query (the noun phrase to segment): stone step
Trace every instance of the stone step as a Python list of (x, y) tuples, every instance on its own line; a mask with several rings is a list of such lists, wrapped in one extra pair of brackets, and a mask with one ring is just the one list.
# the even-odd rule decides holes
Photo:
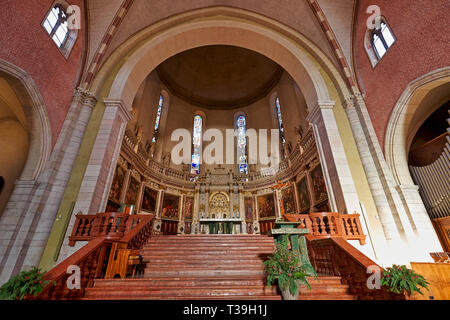
[(264, 295), (268, 294), (273, 295), (277, 294), (277, 288), (275, 287), (268, 288), (267, 286), (237, 286), (221, 287), (207, 286), (205, 287), (190, 287), (186, 288), (174, 287), (127, 287), (115, 287), (110, 289), (100, 288), (89, 288), (87, 296), (130, 295), (136, 295), (161, 296), (165, 295), (174, 296), (205, 296), (244, 295)]
[(113, 296), (86, 297), (85, 297), (80, 300), (253, 300), (257, 301), (262, 300), (281, 300), (281, 295), (256, 295), (252, 296), (246, 295), (239, 295), (217, 296), (162, 296), (146, 296), (148, 295), (140, 296), (132, 296), (126, 295), (124, 296), (117, 295)]
[(306, 295), (300, 294), (299, 299), (300, 300), (322, 300), (326, 301), (343, 300), (357, 300), (357, 297), (353, 295), (345, 294), (326, 294), (328, 295), (322, 294)]
[(247, 249), (255, 249), (259, 250), (260, 249), (272, 251), (274, 250), (274, 246), (270, 244), (225, 244), (221, 245), (213, 244), (206, 244), (202, 243), (196, 244), (188, 244), (182, 243), (184, 244), (148, 244), (144, 246), (144, 249), (149, 250), (171, 249), (176, 250), (186, 250), (184, 249), (193, 250), (198, 249), (215, 250), (219, 250), (224, 249), (228, 250), (233, 249), (240, 250)]
[(269, 253), (273, 252), (273, 246), (248, 246), (250, 245), (244, 246), (207, 246), (203, 245), (199, 246), (188, 246), (190, 245), (183, 246), (179, 245), (175, 246), (175, 245), (171, 246), (167, 245), (163, 246), (150, 246), (146, 245), (142, 250), (143, 252), (160, 251), (178, 252), (189, 251), (200, 251), (223, 252), (246, 251), (261, 251)]
[[(248, 257), (236, 256), (238, 257), (227, 257), (227, 261), (224, 261), (218, 257), (213, 259), (213, 258), (206, 260), (203, 258), (193, 258), (189, 256), (185, 258), (179, 257), (173, 257), (170, 261), (171, 264), (175, 264), (179, 263), (182, 264), (197, 263), (199, 262), (207, 264), (214, 264), (218, 263), (227, 264), (237, 264), (242, 263), (246, 264), (259, 263), (263, 263), (264, 260), (261, 258), (252, 256)], [(167, 257), (163, 257), (146, 255), (142, 257), (148, 263), (156, 264), (165, 263), (169, 263)]]
[(146, 269), (144, 273), (144, 277), (150, 277), (148, 278), (165, 276), (180, 277), (187, 276), (191, 277), (208, 276), (241, 276), (245, 275), (252, 276), (264, 276), (264, 272), (263, 269), (259, 270), (255, 269), (256, 270), (243, 270), (242, 267), (235, 270), (225, 270), (221, 269), (215, 270), (201, 269), (177, 271), (169, 270), (150, 270)]
[(264, 266), (262, 264), (246, 265), (244, 270), (242, 265), (232, 265), (234, 264), (220, 265), (212, 264), (208, 265), (200, 263), (199, 264), (185, 265), (181, 265), (161, 264), (157, 265), (153, 264), (150, 264), (145, 267), (145, 272), (158, 271), (162, 271), (170, 269), (170, 271), (184, 272), (189, 271), (195, 272), (199, 273), (205, 271), (219, 270), (228, 271), (240, 270), (243, 274), (245, 271), (264, 270)]
[(180, 287), (198, 287), (209, 286), (213, 287), (218, 286), (234, 286), (238, 285), (245, 286), (265, 286), (265, 281), (263, 278), (259, 277), (253, 279), (243, 276), (241, 280), (237, 277), (231, 278), (222, 278), (218, 277), (208, 278), (169, 278), (165, 277), (163, 278), (156, 278), (148, 279), (144, 278), (138, 279), (99, 279), (95, 281), (94, 288), (130, 287), (173, 287), (171, 286)]

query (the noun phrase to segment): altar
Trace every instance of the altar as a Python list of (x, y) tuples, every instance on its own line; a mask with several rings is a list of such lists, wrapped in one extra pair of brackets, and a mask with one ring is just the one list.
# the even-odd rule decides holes
[(206, 231), (204, 226), (207, 226), (208, 234), (238, 234), (242, 233), (242, 220), (238, 218), (208, 218), (204, 219), (198, 219), (201, 226), (201, 231)]

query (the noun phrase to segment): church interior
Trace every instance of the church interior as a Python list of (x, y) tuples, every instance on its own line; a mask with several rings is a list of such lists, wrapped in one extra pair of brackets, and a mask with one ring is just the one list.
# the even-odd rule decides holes
[[(21, 275), (37, 279), (20, 299), (46, 300), (450, 300), (450, 38), (444, 27), (450, 7), (449, 0), (418, 1), (358, 0), (239, 1), (235, 0), (164, 1), (128, 0), (7, 0), (0, 11), (0, 270), (0, 300)], [(400, 288), (388, 280), (390, 272), (406, 272), (422, 292)], [(289, 270), (310, 270), (299, 280), (278, 261), (270, 260), (282, 251), (298, 260)], [(268, 286), (271, 276), (267, 260), (276, 263), (278, 285)], [(282, 275), (295, 284), (296, 293), (285, 287)]]

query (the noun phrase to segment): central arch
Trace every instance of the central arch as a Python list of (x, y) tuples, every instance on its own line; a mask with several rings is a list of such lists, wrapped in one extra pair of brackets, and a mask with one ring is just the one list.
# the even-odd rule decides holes
[(118, 64), (125, 60), (115, 76), (107, 98), (116, 100), (120, 98), (127, 108), (132, 106), (132, 102), (141, 83), (151, 71), (167, 59), (181, 52), (198, 47), (212, 45), (227, 45), (240, 47), (257, 52), (276, 62), (286, 70), (297, 83), (302, 90), (310, 111), (320, 101), (330, 101), (329, 91), (320, 70), (327, 72), (336, 86), (343, 101), (351, 95), (348, 88), (336, 68), (325, 54), (311, 41), (300, 33), (271, 19), (240, 9), (224, 7), (216, 7), (205, 9), (201, 9), (176, 16), (146, 28), (133, 36), (116, 49), (104, 64), (96, 76), (90, 89), (95, 95), (99, 96), (107, 78), (111, 76)]
[[(339, 134), (340, 128), (348, 127), (348, 122), (341, 116), (339, 126), (336, 120), (336, 109), (342, 110), (343, 101), (352, 97), (349, 90), (342, 77), (328, 57), (312, 42), (302, 34), (269, 18), (243, 10), (225, 7), (215, 7), (206, 9), (200, 9), (176, 16), (146, 28), (127, 40), (113, 52), (95, 77), (90, 91), (107, 104), (129, 113), (139, 88), (148, 75), (164, 61), (177, 54), (198, 47), (214, 45), (223, 45), (239, 47), (259, 53), (280, 65), (295, 81), (303, 94), (309, 113), (309, 121), (314, 123), (314, 134), (318, 143), (320, 160), (323, 166), (327, 187), (329, 192), (332, 211), (352, 212), (361, 210), (351, 170), (349, 166), (341, 135)], [(104, 196), (97, 196), (105, 203), (106, 190), (100, 192)], [(96, 205), (89, 207), (89, 212), (97, 209)], [(354, 145), (354, 140), (349, 139), (346, 143)], [(103, 205), (97, 208), (103, 210)]]
[[(279, 64), (295, 81), (303, 94), (310, 116), (307, 120), (313, 123), (315, 135), (328, 191), (332, 210), (340, 212), (361, 212), (358, 195), (354, 182), (363, 171), (362, 164), (359, 170), (351, 169), (347, 159), (349, 150), (357, 150), (353, 136), (342, 136), (341, 130), (352, 133), (343, 108), (343, 102), (352, 97), (348, 88), (340, 73), (328, 57), (311, 41), (300, 33), (272, 19), (244, 10), (225, 7), (215, 7), (187, 12), (159, 22), (137, 33), (119, 46), (108, 58), (93, 78), (92, 85), (87, 89), (100, 100), (96, 108), (99, 113), (104, 112), (103, 119), (96, 123), (97, 138), (88, 145), (91, 156), (86, 166), (91, 168), (84, 175), (80, 190), (76, 197), (74, 212), (100, 212), (105, 209), (106, 201), (119, 153), (125, 127), (131, 116), (130, 111), (139, 88), (148, 75), (163, 62), (178, 53), (198, 47), (213, 45), (224, 45), (240, 47), (259, 53)], [(367, 192), (363, 196), (368, 203), (373, 201), (367, 184)], [(73, 250), (66, 246), (61, 252), (60, 259)], [(74, 220), (73, 214), (67, 229), (71, 230)], [(343, 139), (345, 137), (348, 149), (344, 149)], [(108, 152), (105, 145), (109, 145), (113, 152)], [(87, 193), (90, 199), (82, 199)], [(103, 167), (97, 167), (100, 160)]]

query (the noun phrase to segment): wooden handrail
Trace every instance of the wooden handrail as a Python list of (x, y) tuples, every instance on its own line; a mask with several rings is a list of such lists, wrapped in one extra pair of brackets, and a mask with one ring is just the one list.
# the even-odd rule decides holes
[(334, 237), (339, 237), (348, 240), (359, 240), (361, 246), (365, 244), (366, 237), (363, 232), (358, 214), (343, 214), (331, 212), (318, 212), (320, 213), (300, 214), (286, 214), (285, 216), (288, 221), (297, 222), (301, 222), (300, 228), (307, 228), (311, 233), (306, 237), (310, 240)]
[(377, 267), (381, 271), (381, 267), (354, 247), (341, 237), (329, 237), (331, 238), (316, 239), (308, 241), (308, 251), (311, 263), (315, 269), (318, 275), (331, 276), (338, 276), (342, 278), (342, 282), (349, 286), (349, 294), (356, 295), (359, 300), (405, 300), (405, 295), (397, 294), (388, 291), (384, 286), (379, 289), (369, 289), (367, 285), (367, 279), (371, 274), (367, 272), (369, 268)]
[[(54, 299), (77, 299), (83, 297), (85, 288), (92, 287), (95, 279), (104, 277), (111, 252), (112, 244), (117, 243), (122, 247), (127, 247), (131, 249), (140, 249), (146, 243), (152, 232), (154, 215), (137, 215), (129, 217), (123, 227), (123, 236), (118, 239), (112, 239), (109, 234), (94, 237), (84, 246), (45, 274), (43, 278), (50, 282), (37, 297), (30, 297), (29, 299), (47, 300)], [(68, 289), (67, 280), (72, 275), (67, 273), (69, 267), (75, 266), (80, 268), (80, 280), (81, 289)], [(104, 214), (99, 214), (100, 217)]]
[(76, 219), (72, 233), (69, 239), (69, 245), (74, 246), (77, 241), (89, 241), (97, 237), (105, 237), (111, 240), (119, 240), (130, 230), (148, 215), (130, 215), (126, 213), (114, 212), (109, 212), (105, 213), (99, 213), (95, 215), (76, 214)]

